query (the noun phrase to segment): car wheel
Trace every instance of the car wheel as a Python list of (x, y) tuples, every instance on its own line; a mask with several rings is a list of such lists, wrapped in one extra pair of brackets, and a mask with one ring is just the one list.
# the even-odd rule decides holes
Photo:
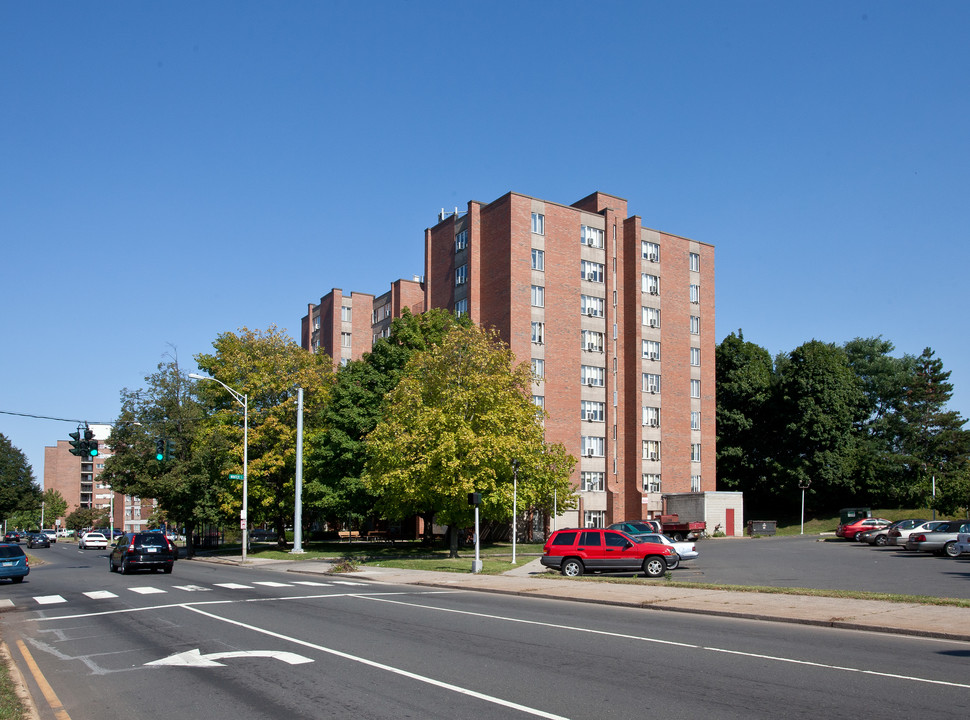
[(955, 546), (955, 541), (949, 541), (944, 547), (944, 551), (947, 556), (952, 557), (957, 557), (960, 553)]
[(583, 563), (578, 558), (567, 558), (561, 565), (561, 574), (568, 577), (577, 577), (583, 575), (584, 571)]
[(678, 568), (680, 563), (679, 557), (673, 558), (665, 560), (666, 569), (670, 570), (674, 570)]
[(653, 578), (662, 577), (668, 568), (665, 561), (661, 556), (650, 556), (644, 559), (642, 568), (644, 573), (648, 577)]
[(885, 535), (880, 535), (875, 538), (874, 545), (882, 547), (888, 545), (888, 539)]
[(21, 583), (25, 577), (21, 576), (17, 576), (19, 577), (12, 577), (11, 579), (13, 583)]
[(166, 574), (171, 574), (174, 567), (170, 566), (166, 566), (162, 571)]
[(123, 559), (120, 569), (121, 573), (126, 575), (130, 573), (130, 568), (127, 559)]
[(682, 533), (675, 533), (672, 539), (676, 542), (680, 542), (684, 541), (684, 537)]

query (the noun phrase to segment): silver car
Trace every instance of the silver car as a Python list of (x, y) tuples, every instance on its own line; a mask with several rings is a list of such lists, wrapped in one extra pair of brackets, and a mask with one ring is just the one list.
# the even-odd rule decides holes
[(948, 521), (925, 521), (909, 529), (895, 528), (891, 528), (887, 534), (888, 545), (895, 546), (903, 548), (911, 534), (932, 531)]
[(963, 521), (949, 521), (929, 532), (915, 532), (911, 533), (906, 543), (907, 549), (933, 553), (939, 555), (945, 554), (955, 558), (960, 552), (955, 546), (959, 533), (970, 533), (970, 521)]
[(664, 534), (654, 533), (647, 533), (643, 534), (638, 534), (634, 539), (638, 542), (654, 543), (666, 545), (672, 547), (679, 557), (679, 559), (674, 561), (667, 560), (669, 570), (676, 569), (681, 561), (691, 560), (697, 557), (698, 553), (694, 542), (690, 541), (684, 541), (680, 542), (674, 541)]

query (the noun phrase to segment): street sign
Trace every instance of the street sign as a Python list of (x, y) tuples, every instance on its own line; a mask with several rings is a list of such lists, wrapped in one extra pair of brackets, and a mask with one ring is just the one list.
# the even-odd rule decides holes
[(240, 521), (240, 529), (246, 529), (247, 527), (247, 521), (245, 518), (241, 518)]
[(229, 474), (229, 479), (240, 480), (244, 479), (242, 474)]

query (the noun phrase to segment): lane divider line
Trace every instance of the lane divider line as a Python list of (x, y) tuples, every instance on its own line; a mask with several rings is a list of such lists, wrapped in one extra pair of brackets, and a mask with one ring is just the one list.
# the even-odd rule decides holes
[(27, 664), (28, 668), (55, 716), (59, 720), (72, 720), (53, 689), (48, 682), (26, 646), (22, 640), (18, 639), (17, 645)]

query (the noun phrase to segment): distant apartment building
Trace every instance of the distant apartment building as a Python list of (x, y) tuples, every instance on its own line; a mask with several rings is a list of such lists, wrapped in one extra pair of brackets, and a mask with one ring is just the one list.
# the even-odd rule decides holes
[[(580, 500), (578, 509), (565, 514), (559, 524), (593, 527), (662, 514), (664, 494), (712, 492), (715, 488), (715, 261), (714, 246), (645, 227), (639, 216), (629, 215), (625, 199), (597, 192), (567, 206), (511, 192), (489, 203), (470, 201), (465, 212), (441, 213), (437, 224), (425, 231), (425, 276), (421, 308), (447, 308), (499, 333), (519, 361), (529, 361), (539, 380), (532, 389), (534, 402), (546, 410), (545, 439), (560, 443), (579, 460), (575, 480)], [(340, 347), (334, 358), (358, 357), (352, 320), (335, 322), (338, 313), (357, 306), (334, 290), (304, 317), (304, 348)], [(369, 343), (376, 341), (378, 299), (374, 299)], [(400, 307), (383, 303), (392, 318), (400, 315)], [(351, 337), (337, 345), (337, 326)]]
[[(150, 516), (156, 507), (156, 501), (117, 493), (98, 479), (111, 452), (105, 443), (110, 433), (110, 425), (90, 425), (100, 445), (98, 456), (92, 458), (75, 456), (70, 453), (71, 447), (67, 440), (58, 440), (55, 446), (46, 446), (44, 452), (44, 489), (56, 489), (67, 503), (66, 515), (80, 508), (106, 509), (113, 521), (112, 526), (125, 532), (148, 529)], [(44, 519), (48, 527), (64, 527), (65, 517)]]
[(341, 289), (334, 288), (316, 304), (308, 304), (307, 315), (301, 319), (301, 344), (305, 349), (323, 352), (333, 358), (335, 367), (353, 359), (358, 359), (372, 348), (377, 340), (389, 334), (391, 319), (401, 316), (405, 307), (415, 315), (424, 312), (424, 289), (419, 277), (410, 280), (401, 279), (392, 283), (389, 291), (377, 296), (356, 291), (345, 295)]

